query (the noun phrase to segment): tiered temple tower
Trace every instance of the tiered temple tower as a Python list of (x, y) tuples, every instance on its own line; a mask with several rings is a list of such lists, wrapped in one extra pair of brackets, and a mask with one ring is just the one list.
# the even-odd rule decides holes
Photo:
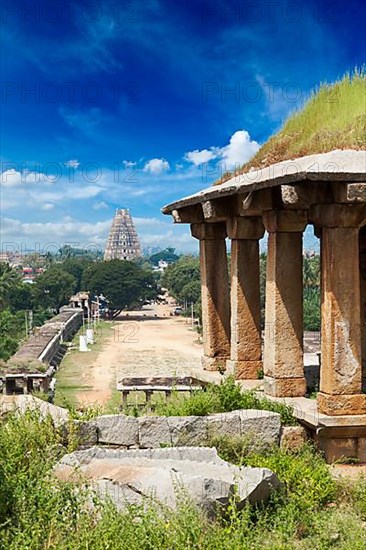
[(104, 255), (104, 260), (111, 260), (115, 259), (126, 260), (132, 260), (141, 256), (141, 251), (139, 239), (131, 216), (128, 209), (117, 209), (110, 231), (107, 242)]

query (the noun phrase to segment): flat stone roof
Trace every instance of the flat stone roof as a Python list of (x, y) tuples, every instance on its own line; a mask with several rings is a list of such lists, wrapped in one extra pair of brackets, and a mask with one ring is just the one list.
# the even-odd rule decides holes
[(222, 184), (211, 186), (195, 194), (183, 198), (167, 205), (162, 208), (163, 214), (170, 214), (174, 210), (201, 203), (207, 200), (211, 200), (240, 193), (244, 193), (270, 187), (274, 187), (283, 184), (292, 184), (307, 180), (313, 181), (366, 182), (366, 150), (335, 150), (330, 152), (306, 156), (274, 164), (259, 170), (253, 170), (236, 176)]

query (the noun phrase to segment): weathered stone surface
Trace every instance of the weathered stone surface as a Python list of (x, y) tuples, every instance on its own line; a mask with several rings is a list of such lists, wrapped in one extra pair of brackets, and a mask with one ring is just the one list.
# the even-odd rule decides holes
[(215, 449), (179, 449), (179, 457), (176, 449), (160, 449), (155, 451), (126, 451), (94, 448), (86, 451), (79, 451), (65, 456), (55, 468), (55, 473), (60, 479), (77, 480), (81, 476), (90, 480), (95, 489), (103, 496), (109, 496), (120, 510), (129, 504), (143, 504), (164, 503), (172, 508), (176, 507), (179, 500), (179, 491), (183, 489), (195, 504), (211, 515), (213, 515), (228, 505), (234, 492), (238, 495), (237, 505), (240, 509), (246, 501), (255, 502), (268, 498), (272, 490), (279, 486), (279, 481), (275, 474), (268, 469), (256, 468), (239, 468), (228, 463), (218, 457)]
[(255, 379), (261, 366), (262, 352), (260, 318), (259, 258), (259, 240), (233, 239), (231, 253), (231, 287), (230, 291), (231, 311), (231, 343), (230, 360), (237, 362), (234, 368), (236, 377), (243, 379)]
[(276, 378), (265, 376), (263, 381), (264, 387), (264, 392), (268, 395), (276, 397), (301, 397), (305, 395), (306, 391), (306, 381), (305, 377), (299, 378)]
[(105, 415), (95, 418), (93, 421), (98, 430), (98, 443), (121, 445), (126, 446), (137, 445), (139, 440), (139, 425), (137, 419), (124, 415)]
[(214, 360), (212, 367), (217, 367), (216, 360), (222, 360), (224, 370), (226, 366), (226, 361), (230, 356), (230, 310), (226, 244), (225, 239), (226, 231), (225, 224), (217, 223), (192, 225), (192, 234), (200, 239), (200, 259), (202, 294), (203, 341), (204, 356)]
[(241, 424), (240, 415), (239, 411), (235, 411), (231, 412), (218, 414), (213, 414), (207, 417), (207, 434), (208, 440), (217, 437), (226, 436), (241, 437)]
[(172, 441), (171, 434), (167, 418), (166, 417), (150, 416), (138, 418), (139, 426), (139, 445), (143, 448), (150, 448), (159, 447), (162, 445), (171, 445)]
[(241, 432), (241, 436), (247, 440), (251, 444), (255, 447), (270, 446), (279, 444), (281, 425), (281, 419), (279, 414), (274, 412), (262, 410), (255, 410), (249, 409), (237, 411), (240, 417)]
[(85, 447), (90, 447), (96, 445), (98, 441), (98, 430), (97, 425), (92, 422), (86, 421), (88, 422), (75, 420), (74, 419), (73, 424), (74, 428), (73, 435), (78, 440), (78, 446), (82, 448)]
[(208, 418), (204, 416), (172, 416), (167, 418), (168, 424), (171, 436), (171, 441), (173, 445), (187, 446), (202, 445), (207, 444), (207, 428)]
[(50, 415), (56, 427), (57, 426), (61, 426), (69, 419), (69, 411), (66, 409), (47, 402), (32, 395), (23, 394), (19, 395), (0, 395), (0, 416), (9, 412), (13, 411), (23, 415), (28, 410), (37, 410), (42, 418), (44, 418)]
[(192, 204), (197, 204), (205, 200), (211, 200), (239, 193), (246, 193), (280, 185), (293, 184), (307, 180), (322, 182), (326, 181), (346, 183), (365, 182), (365, 156), (364, 151), (346, 150), (335, 150), (330, 152), (305, 156), (296, 159), (280, 162), (258, 170), (254, 170), (233, 178), (221, 185), (209, 187), (197, 193), (174, 202), (162, 208), (163, 214), (171, 214), (174, 209), (179, 209)]
[(203, 356), (201, 359), (202, 366), (204, 370), (211, 372), (222, 372), (226, 371), (227, 361), (227, 360), (226, 356), (216, 357), (211, 357)]
[[(302, 232), (270, 232), (268, 240), (267, 273), (266, 286), (266, 313), (264, 358), (265, 392), (273, 396), (300, 396), (305, 394), (306, 390), (303, 362), (303, 300), (302, 277)], [(288, 379), (288, 381), (279, 383), (277, 379)], [(284, 383), (287, 387), (285, 392), (281, 387)], [(269, 384), (270, 380), (266, 380), (266, 376), (274, 382)], [(291, 387), (291, 379), (296, 380)], [(297, 211), (292, 211), (293, 218)], [(292, 387), (291, 393), (286, 392)], [(291, 224), (296, 224), (294, 219)], [(300, 378), (303, 382), (299, 383)]]
[(358, 229), (350, 227), (338, 228), (330, 228), (324, 227), (321, 245), (323, 298), (322, 307), (322, 327), (320, 389), (324, 394), (360, 394), (362, 390), (361, 325), (360, 294), (360, 282)]
[(226, 360), (226, 374), (230, 373), (234, 375), (236, 380), (258, 380), (261, 373), (263, 374), (263, 361), (246, 361)]
[(300, 449), (307, 441), (307, 435), (304, 427), (300, 426), (282, 426), (281, 432), (280, 447), (283, 449), (287, 449), (293, 451)]
[(147, 416), (136, 419), (122, 415), (108, 415), (99, 417), (89, 422), (78, 422), (77, 425), (81, 431), (83, 446), (95, 444), (97, 434), (99, 443), (137, 448), (158, 448), (163, 445), (184, 446), (206, 445), (213, 437), (227, 436), (244, 437), (253, 448), (259, 447), (266, 445), (278, 444), (280, 431), (280, 415), (273, 412), (261, 410), (238, 410), (233, 412), (213, 414), (206, 416), (183, 416), (169, 417)]
[(362, 415), (366, 414), (366, 394), (338, 395), (329, 395), (319, 392), (317, 398), (319, 411), (324, 414), (337, 416), (346, 415)]

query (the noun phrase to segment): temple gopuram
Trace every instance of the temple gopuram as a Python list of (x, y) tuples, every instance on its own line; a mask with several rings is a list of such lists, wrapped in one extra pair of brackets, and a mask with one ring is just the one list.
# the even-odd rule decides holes
[[(239, 175), (222, 184), (214, 186), (165, 206), (161, 211), (173, 217), (175, 223), (189, 223), (193, 237), (199, 240), (201, 269), (204, 346), (203, 364), (207, 370), (225, 369), (244, 383), (256, 379), (260, 369), (264, 371), (263, 392), (269, 398), (283, 401), (293, 406), (297, 417), (308, 429), (330, 462), (342, 457), (354, 457), (366, 463), (366, 155), (366, 151), (337, 150), (285, 161)], [(319, 392), (316, 399), (307, 399), (307, 385), (304, 373), (303, 320), (303, 232), (308, 225), (313, 226), (315, 235), (320, 239), (321, 267), (321, 340)], [(264, 342), (261, 334), (259, 267), (259, 241), (266, 232), (268, 236), (265, 311)], [(228, 271), (226, 238), (231, 239), (231, 265)]]
[(132, 260), (141, 256), (141, 249), (139, 240), (132, 218), (128, 209), (118, 209), (113, 220), (104, 254), (104, 260), (111, 260), (115, 259), (124, 260)]

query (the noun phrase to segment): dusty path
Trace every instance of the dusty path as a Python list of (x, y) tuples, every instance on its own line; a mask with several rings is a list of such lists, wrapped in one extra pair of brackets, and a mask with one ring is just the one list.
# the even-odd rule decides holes
[(128, 316), (122, 316), (114, 323), (107, 327), (102, 335), (103, 348), (89, 364), (87, 369), (83, 373), (83, 383), (86, 387), (85, 391), (78, 392), (76, 396), (79, 403), (93, 403), (104, 404), (111, 398), (113, 387), (119, 379), (129, 376), (193, 375), (209, 380), (218, 380), (221, 375), (204, 371), (201, 366), (202, 345), (197, 342), (198, 335), (191, 328), (189, 319), (170, 316), (171, 306), (158, 306), (138, 312), (130, 312)]

